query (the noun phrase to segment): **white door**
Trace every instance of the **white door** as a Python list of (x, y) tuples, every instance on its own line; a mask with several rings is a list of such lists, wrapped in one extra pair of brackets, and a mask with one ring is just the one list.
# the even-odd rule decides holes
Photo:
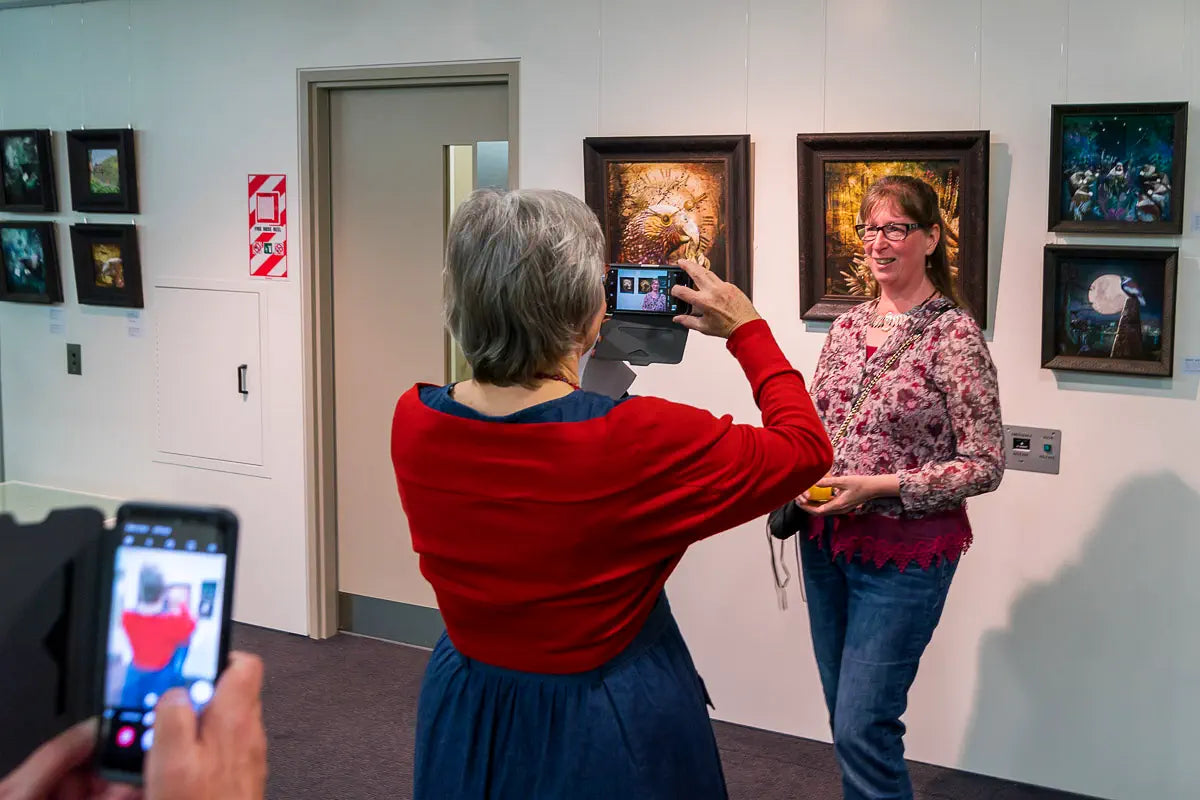
[(453, 168), (451, 146), (508, 139), (507, 86), (489, 85), (336, 90), (330, 97), (333, 331), (338, 573), (341, 628), (392, 638), (412, 639), (383, 616), (436, 619), (434, 593), (418, 571), (390, 462), (390, 425), (396, 398), (416, 382), (442, 384), (447, 380), (448, 344), (441, 317), (441, 266)]

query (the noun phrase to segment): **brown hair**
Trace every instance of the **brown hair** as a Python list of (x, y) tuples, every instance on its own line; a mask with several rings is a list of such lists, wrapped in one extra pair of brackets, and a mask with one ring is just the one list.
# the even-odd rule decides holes
[(878, 180), (869, 187), (864, 195), (860, 208), (860, 218), (865, 219), (882, 204), (889, 203), (927, 229), (935, 224), (939, 227), (939, 238), (933, 253), (929, 256), (928, 271), (931, 282), (938, 291), (961, 307), (965, 307), (955, 285), (946, 252), (946, 231), (935, 190), (927, 183), (919, 178), (903, 175), (889, 175)]

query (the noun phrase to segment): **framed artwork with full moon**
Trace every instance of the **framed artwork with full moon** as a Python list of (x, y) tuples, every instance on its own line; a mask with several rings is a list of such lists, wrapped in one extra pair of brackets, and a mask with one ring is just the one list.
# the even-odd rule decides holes
[(673, 265), (686, 258), (698, 263), (750, 294), (752, 277), (750, 238), (749, 135), (673, 137), (595, 137), (584, 139), (585, 198), (600, 220), (604, 232), (609, 263)]
[(1172, 375), (1178, 252), (1177, 248), (1046, 245), (1044, 252), (1042, 366), (1047, 369), (1110, 373), (1168, 378)]

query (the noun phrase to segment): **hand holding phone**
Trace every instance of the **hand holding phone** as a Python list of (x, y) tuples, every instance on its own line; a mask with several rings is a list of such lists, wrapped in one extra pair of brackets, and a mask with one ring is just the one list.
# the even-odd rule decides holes
[(721, 279), (712, 272), (691, 261), (685, 260), (678, 262), (691, 278), (694, 287), (678, 286), (673, 290), (673, 295), (692, 307), (694, 315), (681, 315), (674, 317), (674, 321), (689, 329), (720, 338), (729, 338), (736, 329), (746, 322), (760, 319), (760, 315), (746, 296), (738, 287)]
[(166, 796), (180, 800), (263, 800), (267, 774), (266, 737), (262, 721), (261, 691), (263, 671), (262, 663), (257, 657), (244, 653), (232, 653), (201, 723), (185, 691), (173, 688), (160, 702), (156, 710), (157, 741), (146, 762), (145, 785), (148, 800)]
[(90, 719), (71, 728), (41, 746), (9, 775), (0, 779), (0, 797), (16, 800), (42, 800), (47, 797), (102, 798), (106, 800), (161, 800), (209, 800), (217, 797), (230, 800), (263, 800), (266, 777), (266, 739), (261, 716), (262, 663), (257, 657), (243, 653), (230, 653), (230, 666), (221, 676), (206, 714), (207, 726), (202, 740), (194, 709), (182, 689), (171, 690), (157, 706), (157, 743), (148, 757), (144, 790), (95, 779), (90, 768), (97, 742), (97, 720)]
[(227, 659), (238, 526), (236, 517), (224, 509), (138, 504), (124, 504), (118, 511), (115, 530), (108, 532), (101, 575), (102, 640), (98, 649), (101, 708), (97, 750), (98, 773), (104, 778), (131, 783), (141, 782), (144, 762), (157, 736), (157, 705), (169, 692), (175, 703), (181, 699), (197, 714), (208, 705)]

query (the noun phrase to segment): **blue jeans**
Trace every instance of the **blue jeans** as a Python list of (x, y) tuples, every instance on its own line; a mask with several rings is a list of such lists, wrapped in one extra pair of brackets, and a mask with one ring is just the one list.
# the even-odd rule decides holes
[(143, 670), (130, 663), (127, 668), (121, 695), (120, 707), (132, 709), (148, 709), (144, 699), (149, 693), (160, 697), (171, 684), (171, 670), (169, 665), (159, 670)]
[(957, 564), (940, 558), (925, 571), (914, 564), (902, 572), (890, 561), (881, 569), (856, 557), (832, 559), (826, 535), (820, 544), (801, 531), (801, 556), (813, 644), (831, 725), (836, 756), (842, 771), (844, 800), (912, 800), (913, 792), (904, 757), (902, 713), (906, 710), (908, 691), (916, 675), (920, 658), (938, 623)]

